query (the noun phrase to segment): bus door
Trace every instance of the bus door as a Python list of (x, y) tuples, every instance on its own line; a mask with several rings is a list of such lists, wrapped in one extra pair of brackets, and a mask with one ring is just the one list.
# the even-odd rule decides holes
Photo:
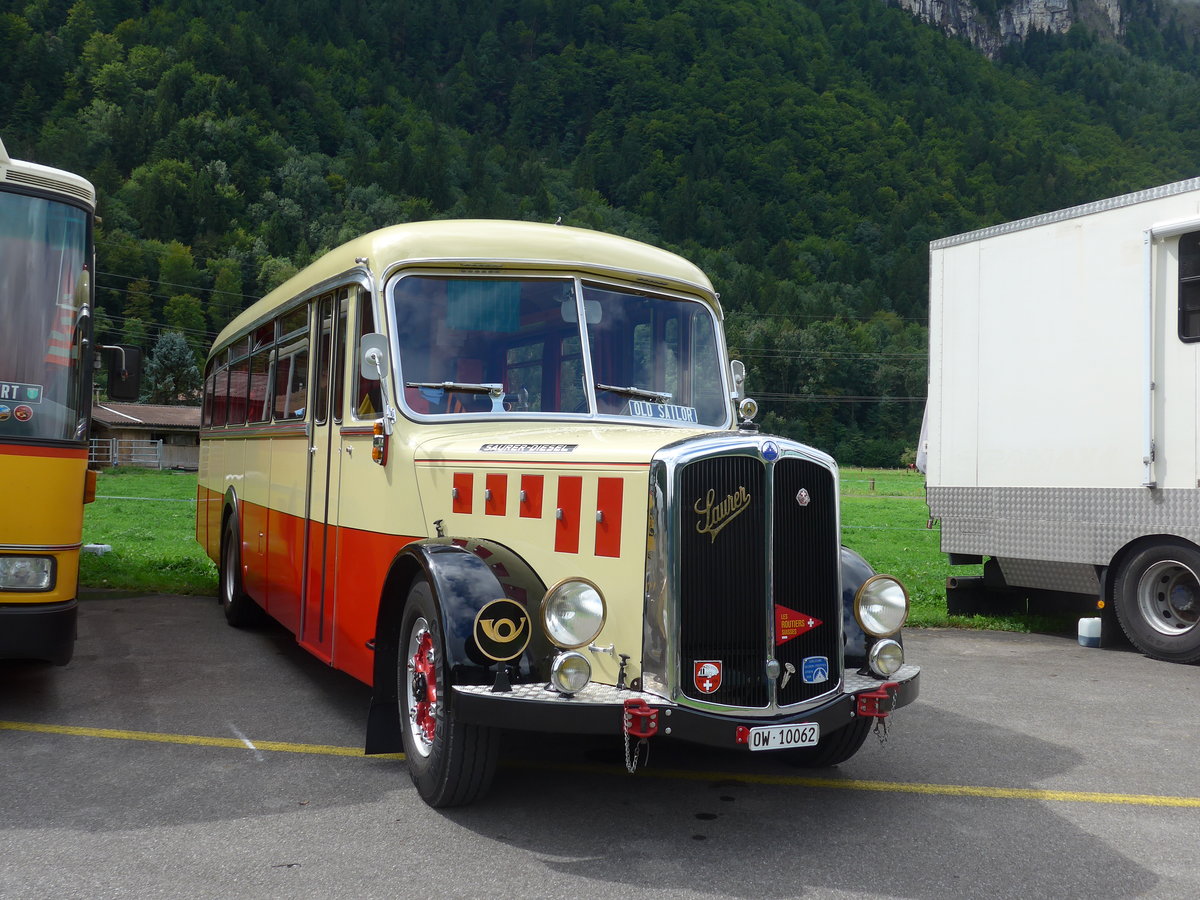
[(336, 601), (338, 533), (337, 529), (342, 450), (339, 424), (342, 420), (346, 330), (349, 289), (321, 296), (317, 305), (317, 328), (314, 334), (314, 368), (309, 440), (305, 538), (304, 591), (299, 638), (301, 644), (328, 663), (333, 654), (333, 624)]

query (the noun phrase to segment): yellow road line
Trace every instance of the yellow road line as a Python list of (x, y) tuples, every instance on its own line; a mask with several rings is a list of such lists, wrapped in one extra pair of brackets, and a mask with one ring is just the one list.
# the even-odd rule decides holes
[[(342, 746), (266, 741), (248, 743), (242, 739), (137, 731), (68, 726), (6, 721), (0, 721), (0, 730), (6, 730), (135, 741), (140, 741), (233, 749), (284, 752), (318, 755), (327, 755), (353, 757), (365, 757), (362, 749)], [(403, 754), (382, 754), (372, 758), (403, 759)]]
[[(1200, 808), (1200, 798), (1095, 792), (916, 783), (824, 778), (805, 776), (783, 776), (746, 773), (683, 771), (658, 769), (645, 771), (647, 777), (709, 782), (720, 781), (768, 785), (914, 794), (1075, 803), (1089, 803), (1184, 808)], [(607, 771), (598, 766), (560, 765), (539, 766), (563, 771), (592, 772)]]
[[(643, 777), (706, 782), (719, 781), (766, 785), (942, 796), (1069, 803), (1082, 803), (1179, 808), (1200, 808), (1200, 798), (1153, 795), (897, 782), (746, 773), (652, 769), (643, 771)], [(1, 730), (223, 748), (351, 757), (365, 757), (361, 749), (352, 747), (272, 741), (247, 742), (241, 739), (5, 721), (0, 721)], [(504, 767), (529, 768), (586, 774), (611, 774), (618, 767), (598, 765), (511, 762)], [(404, 754), (385, 754), (373, 758), (404, 760)]]

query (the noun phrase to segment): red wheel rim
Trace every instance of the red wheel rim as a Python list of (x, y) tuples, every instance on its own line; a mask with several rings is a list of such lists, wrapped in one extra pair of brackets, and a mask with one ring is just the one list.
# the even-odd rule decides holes
[(432, 747), (436, 733), (436, 720), (438, 696), (438, 688), (436, 666), (436, 651), (432, 634), (425, 619), (419, 619), (414, 624), (409, 643), (407, 665), (407, 682), (406, 687), (411, 731), (416, 748), (423, 755), (428, 755)]

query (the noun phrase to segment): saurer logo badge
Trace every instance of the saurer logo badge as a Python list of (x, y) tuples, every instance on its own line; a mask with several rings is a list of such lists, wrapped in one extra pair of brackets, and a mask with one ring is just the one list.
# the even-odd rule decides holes
[(697, 533), (710, 535), (710, 544), (715, 541), (717, 534), (735, 518), (749, 507), (752, 497), (744, 486), (739, 486), (736, 492), (728, 495), (722, 500), (718, 502), (716, 498), (716, 491), (710, 488), (704, 497), (695, 502), (694, 509), (699, 518), (696, 524)]
[(694, 683), (697, 689), (704, 694), (712, 694), (719, 689), (722, 679), (722, 660), (700, 660), (694, 662)]

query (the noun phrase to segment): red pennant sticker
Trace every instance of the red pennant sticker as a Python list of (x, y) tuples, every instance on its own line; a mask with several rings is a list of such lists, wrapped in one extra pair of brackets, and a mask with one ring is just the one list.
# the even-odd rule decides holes
[(781, 645), (823, 624), (821, 620), (807, 614), (776, 604), (775, 609), (775, 626), (776, 646)]

